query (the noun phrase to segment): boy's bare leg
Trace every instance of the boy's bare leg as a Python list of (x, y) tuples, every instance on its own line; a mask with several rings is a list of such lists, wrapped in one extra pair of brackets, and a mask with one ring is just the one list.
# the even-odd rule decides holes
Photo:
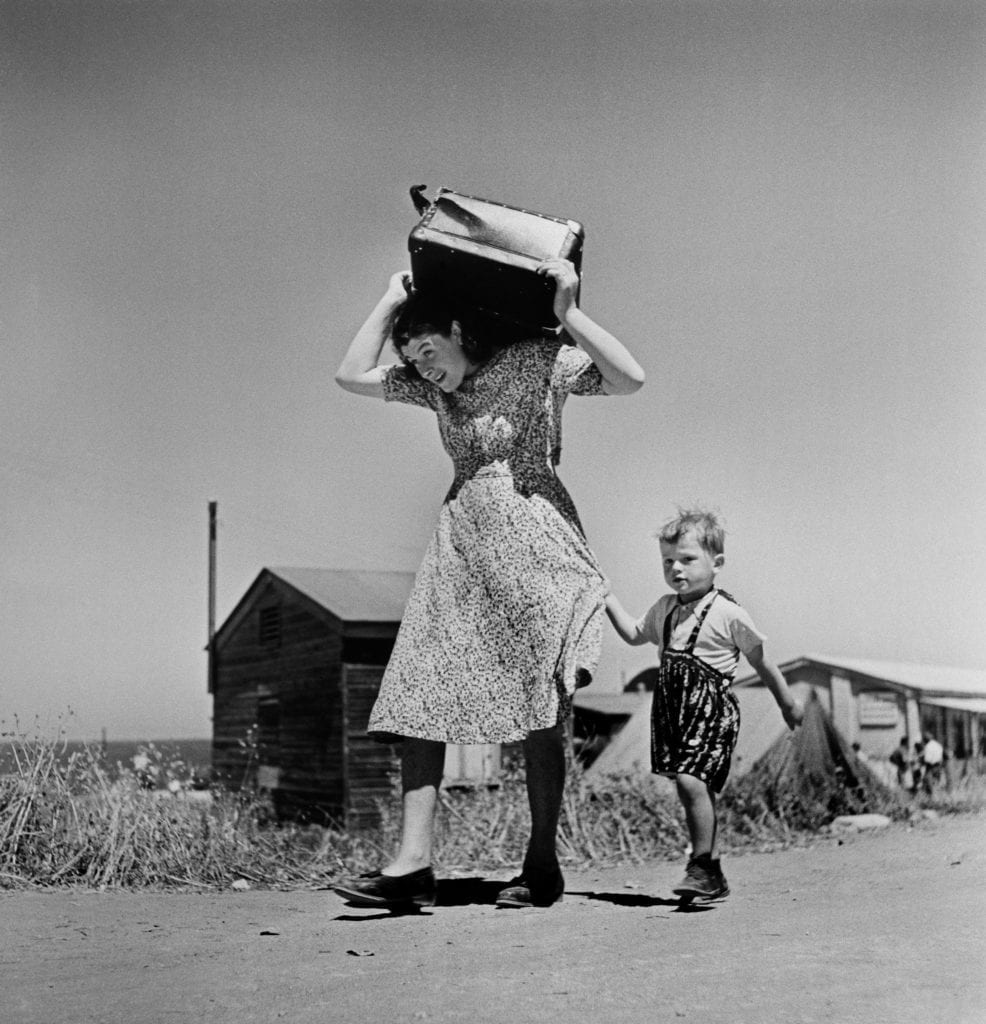
[(693, 776), (679, 773), (676, 777), (677, 792), (685, 813), (687, 827), (692, 845), (692, 858), (707, 854), (713, 859), (716, 859), (716, 815), (714, 799), (710, 790), (705, 782)]
[(718, 900), (728, 896), (730, 890), (720, 866), (716, 851), (717, 829), (715, 798), (707, 784), (697, 777), (680, 773), (676, 778), (677, 790), (684, 809), (688, 829), (692, 842), (692, 854), (687, 866), (684, 879), (672, 891), (687, 901), (695, 899), (706, 900)]

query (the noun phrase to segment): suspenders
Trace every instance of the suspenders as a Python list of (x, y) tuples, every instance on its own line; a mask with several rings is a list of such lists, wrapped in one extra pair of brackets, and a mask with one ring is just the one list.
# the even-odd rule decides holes
[(692, 655), (702, 626), (711, 607), (720, 591), (714, 589), (713, 595), (704, 608), (698, 618), (684, 649), (674, 649), (673, 653), (669, 649), (671, 633), (671, 622), (675, 609), (674, 604), (665, 619), (663, 628), (662, 649), (662, 659), (666, 652), (678, 654), (685, 654)]

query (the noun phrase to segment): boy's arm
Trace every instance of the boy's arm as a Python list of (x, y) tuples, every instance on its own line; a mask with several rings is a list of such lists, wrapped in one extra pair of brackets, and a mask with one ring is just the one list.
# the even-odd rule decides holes
[(803, 707), (793, 696), (781, 672), (773, 662), (766, 657), (761, 643), (745, 654), (748, 661), (771, 692), (780, 709), (785, 722), (790, 730), (801, 724), (804, 716)]
[(638, 628), (638, 621), (631, 616), (623, 607), (619, 600), (611, 592), (607, 592), (605, 599), (606, 612), (612, 624), (622, 639), (627, 643), (634, 646), (642, 645), (648, 641)]

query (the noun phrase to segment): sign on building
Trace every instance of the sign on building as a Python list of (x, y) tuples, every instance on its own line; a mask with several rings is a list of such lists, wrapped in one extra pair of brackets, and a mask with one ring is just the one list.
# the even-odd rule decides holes
[(895, 727), (899, 720), (899, 712), (896, 695), (891, 693), (859, 693), (857, 700), (859, 726), (882, 727)]

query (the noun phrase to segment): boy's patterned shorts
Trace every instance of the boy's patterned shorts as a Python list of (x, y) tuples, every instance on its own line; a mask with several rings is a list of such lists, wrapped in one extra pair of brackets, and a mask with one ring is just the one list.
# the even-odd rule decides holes
[(652, 772), (665, 775), (689, 774), (705, 782), (714, 793), (721, 792), (729, 773), (732, 756), (738, 735), (740, 719), (739, 705), (731, 689), (731, 680), (696, 658), (673, 651), (666, 651), (652, 703), (651, 734)]

